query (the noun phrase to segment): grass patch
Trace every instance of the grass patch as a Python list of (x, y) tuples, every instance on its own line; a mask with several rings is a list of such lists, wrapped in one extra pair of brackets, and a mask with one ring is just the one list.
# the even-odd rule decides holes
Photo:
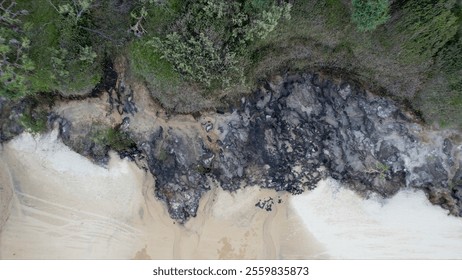
[[(339, 26), (346, 25), (350, 24), (349, 18), (350, 16), (349, 11), (349, 7), (348, 7), (340, 0), (326, 0), (324, 5), (324, 15), (326, 18), (326, 22), (329, 27), (334, 28), (338, 27)], [(319, 6), (323, 4), (318, 2)]]
[(31, 133), (36, 134), (44, 133), (47, 129), (47, 113), (45, 112), (36, 112), (34, 111), (28, 114), (24, 114), (20, 117), (20, 121), (21, 125), (25, 128), (25, 130)]
[(92, 139), (95, 143), (104, 146), (106, 146), (118, 152), (126, 151), (132, 148), (136, 147), (136, 143), (132, 140), (128, 134), (119, 130), (112, 128), (100, 128), (93, 132)]
[(161, 90), (167, 91), (179, 87), (181, 84), (181, 78), (179, 74), (175, 72), (171, 63), (161, 58), (160, 54), (153, 51), (152, 50), (145, 40), (136, 40), (129, 46), (131, 62), (131, 69), (136, 76), (156, 85)]

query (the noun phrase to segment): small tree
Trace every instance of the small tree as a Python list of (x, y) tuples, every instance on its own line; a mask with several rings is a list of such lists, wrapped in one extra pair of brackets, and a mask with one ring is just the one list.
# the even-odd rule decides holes
[(388, 0), (352, 0), (353, 10), (352, 16), (352, 20), (360, 31), (370, 31), (376, 29), (380, 25), (385, 23), (389, 18), (389, 10), (390, 4)]

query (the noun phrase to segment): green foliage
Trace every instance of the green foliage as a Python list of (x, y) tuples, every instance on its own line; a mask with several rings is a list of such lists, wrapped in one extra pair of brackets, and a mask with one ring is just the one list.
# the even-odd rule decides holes
[[(172, 65), (164, 59), (162, 59), (160, 53), (154, 52), (151, 44), (149, 40), (145, 38), (140, 38), (131, 42), (128, 47), (131, 70), (135, 76), (151, 83), (156, 89), (165, 90), (179, 85), (179, 75), (173, 69)], [(149, 1), (140, 0), (141, 6), (134, 8), (131, 13), (131, 17), (134, 21), (131, 26), (131, 30), (136, 35), (143, 35), (145, 31), (148, 34), (159, 34), (164, 31), (170, 25), (171, 25), (178, 15), (182, 2), (177, 0), (170, 1), (166, 1), (161, 4), (152, 3)], [(143, 30), (143, 33), (136, 33), (138, 29)], [(137, 23), (141, 27), (136, 27)], [(139, 21), (140, 17), (143, 20)]]
[(161, 58), (174, 65), (175, 70), (187, 77), (208, 87), (214, 82), (220, 81), (223, 86), (228, 86), (233, 78), (237, 79), (242, 77), (242, 69), (238, 67), (238, 62), (235, 58), (235, 53), (228, 51), (224, 51), (214, 46), (213, 42), (201, 32), (197, 37), (191, 37), (186, 42), (182, 36), (177, 33), (170, 33), (163, 41), (156, 37), (150, 42), (157, 53), (163, 53)]
[(248, 1), (243, 1), (244, 3), (244, 9), (245, 13), (250, 14), (257, 14), (265, 10), (274, 4), (274, 0), (246, 0)]
[(105, 128), (95, 131), (92, 137), (93, 141), (98, 144), (110, 147), (112, 149), (118, 152), (121, 152), (136, 146), (135, 142), (132, 140), (128, 134), (117, 129), (111, 128)]
[(50, 5), (53, 5), (58, 13), (56, 22), (59, 32), (58, 45), (50, 48), (53, 68), (52, 74), (56, 81), (59, 81), (57, 86), (60, 91), (73, 93), (94, 86), (99, 79), (101, 69), (95, 68), (97, 55), (92, 48), (91, 34), (85, 29), (90, 25), (89, 12), (94, 0), (77, 0), (70, 3), (67, 1), (56, 1), (56, 7), (50, 0)]
[(180, 84), (180, 78), (178, 73), (173, 70), (173, 66), (167, 61), (161, 58), (161, 54), (152, 51), (152, 45), (141, 40), (136, 40), (138, 41), (132, 42), (129, 48), (130, 52), (130, 61), (131, 71), (138, 77), (155, 85), (155, 88), (164, 91), (176, 87)]
[(448, 43), (439, 51), (437, 59), (438, 64), (441, 69), (449, 75), (453, 76), (455, 80), (461, 81), (459, 80), (462, 79), (462, 37), (457, 38), (452, 41)]
[(401, 55), (404, 60), (411, 60), (416, 59), (423, 60), (430, 59), (436, 55), (440, 49), (448, 43), (454, 37), (457, 32), (459, 27), (458, 18), (452, 11), (455, 5), (455, 1), (449, 0), (424, 0), (420, 1), (407, 1), (403, 8), (403, 15), (398, 23), (399, 32), (404, 40), (402, 47), (403, 50)]
[(74, 25), (75, 25), (79, 24), (79, 20), (80, 22), (84, 16), (89, 10), (94, 1), (95, 0), (74, 0), (76, 1), (72, 1), (72, 3), (68, 2), (60, 3), (57, 7), (52, 4), (52, 2), (50, 2), (59, 13), (61, 15), (65, 16), (67, 20), (68, 20), (72, 21)]
[(353, 10), (352, 16), (352, 20), (360, 31), (370, 31), (376, 29), (380, 25), (384, 24), (389, 18), (389, 11), (390, 5), (389, 0), (352, 0)]
[[(371, 89), (386, 89), (391, 94), (403, 99), (408, 98), (430, 123), (435, 120), (448, 125), (462, 125), (462, 42), (462, 9), (458, 0), (409, 0), (405, 1), (359, 0), (346, 1), (342, 0), (302, 0), (292, 1), (258, 0), (22, 0), (15, 6), (9, 6), (14, 0), (0, 0), (3, 4), (0, 13), (0, 95), (13, 98), (35, 93), (57, 91), (70, 94), (87, 93), (101, 78), (103, 60), (128, 55), (131, 73), (146, 82), (152, 95), (167, 108), (177, 111), (186, 112), (219, 106), (223, 100), (231, 101), (257, 81), (283, 69), (336, 71), (359, 81), (366, 82)], [(389, 3), (393, 3), (393, 14), (389, 15)], [(294, 4), (292, 11), (286, 1)], [(290, 15), (291, 20), (282, 21)], [(384, 28), (376, 28), (383, 23)]]
[(11, 98), (16, 98), (24, 96), (28, 93), (27, 75), (34, 69), (34, 63), (29, 59), (28, 52), (30, 45), (30, 40), (24, 34), (25, 27), (22, 20), (23, 16), (27, 15), (27, 11), (17, 9), (15, 1), (2, 1), (0, 4), (0, 87), (0, 96), (5, 96)]
[(404, 62), (417, 61), (422, 61), (431, 65), (427, 73), (428, 80), (415, 100), (414, 104), (422, 113), (425, 119), (431, 123), (435, 122), (445, 127), (462, 127), (462, 46), (461, 31), (462, 16), (460, 6), (453, 0), (424, 0), (422, 1), (408, 1), (402, 8), (403, 14), (397, 23), (397, 32), (402, 40), (400, 58)]
[(37, 92), (59, 91), (65, 94), (76, 94), (87, 93), (99, 81), (102, 74), (101, 55), (96, 53), (93, 46), (97, 45), (96, 36), (91, 32), (92, 22), (90, 15), (96, 0), (39, 0), (35, 1), (22, 1), (19, 6), (31, 12), (23, 18), (29, 27), (25, 34), (31, 41), (29, 55), (34, 64), (39, 66), (26, 77), (30, 82), (30, 91)]
[(20, 119), (20, 122), (23, 127), (28, 131), (34, 134), (37, 134), (45, 132), (47, 128), (47, 113), (42, 111), (38, 112), (32, 111), (34, 112), (32, 112), (28, 114), (23, 114)]
[[(188, 1), (182, 16), (178, 18), (171, 31), (163, 36), (155, 36), (147, 43), (152, 46), (152, 50), (160, 55), (161, 59), (168, 61), (174, 69), (189, 81), (197, 83), (206, 88), (225, 88), (234, 83), (243, 83), (243, 68), (240, 60), (246, 52), (246, 47), (252, 42), (264, 38), (272, 31), (283, 17), (288, 17), (290, 9), (290, 4), (277, 5), (272, 4), (264, 9), (262, 4), (270, 1), (253, 1), (249, 4), (243, 5), (237, 1), (201, 0), (199, 1)], [(256, 11), (257, 13), (248, 13)]]
[(462, 128), (462, 39), (460, 38), (453, 40), (444, 46), (437, 54), (435, 69), (434, 78), (428, 87), (423, 90), (419, 97), (420, 106), (427, 120), (439, 122), (441, 126), (449, 126)]

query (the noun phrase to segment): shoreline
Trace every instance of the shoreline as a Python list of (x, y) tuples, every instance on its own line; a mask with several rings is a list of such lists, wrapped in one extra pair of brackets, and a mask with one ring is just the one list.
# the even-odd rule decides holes
[[(120, 159), (113, 153), (107, 169), (96, 165), (63, 145), (56, 132), (34, 138), (28, 134), (23, 134), (6, 145), (0, 155), (0, 164), (11, 168), (12, 178), (5, 178), (15, 183), (10, 216), (0, 233), (0, 258), (5, 259), (337, 259), (453, 258), (462, 259), (462, 245), (458, 246), (462, 237), (462, 219), (447, 215), (445, 210), (430, 204), (422, 192), (401, 191), (391, 199), (364, 199), (331, 179), (321, 181), (317, 188), (297, 196), (255, 186), (229, 192), (215, 186), (202, 197), (196, 217), (181, 225), (170, 218), (165, 204), (154, 196), (154, 178), (131, 162)], [(260, 201), (265, 201), (273, 197), (272, 212), (254, 206)]]
[(414, 122), (415, 116), (399, 107), (396, 102), (380, 97), (346, 82), (328, 80), (317, 74), (305, 74), (275, 77), (228, 111), (219, 111), (209, 114), (177, 115), (164, 111), (152, 98), (148, 89), (143, 85), (126, 81), (122, 72), (112, 92), (104, 92), (98, 97), (91, 100), (62, 101), (54, 104), (47, 118), (47, 129), (59, 127), (59, 136), (69, 148), (103, 166), (107, 166), (111, 149), (135, 162), (138, 166), (154, 174), (156, 182), (155, 195), (166, 203), (170, 216), (181, 224), (196, 215), (201, 197), (208, 192), (211, 182), (218, 182), (223, 189), (234, 191), (244, 185), (255, 185), (296, 194), (315, 187), (320, 180), (331, 177), (346, 183), (359, 194), (367, 196), (373, 193), (389, 198), (401, 189), (410, 187), (424, 190), (433, 203), (451, 211), (454, 216), (462, 216), (462, 149), (460, 133), (452, 130), (432, 130)]
[[(12, 208), (8, 221), (0, 232), (0, 258), (7, 259), (198, 259), (245, 259), (314, 258), (322, 255), (323, 249), (305, 233), (300, 220), (289, 207), (288, 194), (278, 194), (274, 190), (249, 187), (231, 193), (215, 187), (202, 198), (197, 216), (182, 225), (171, 219), (164, 204), (154, 196), (154, 179), (151, 174), (140, 169), (132, 162), (121, 160), (113, 154), (107, 169), (94, 165), (91, 161), (72, 151), (61, 142), (56, 132), (34, 138), (29, 134), (23, 134), (6, 145), (0, 157), (0, 161), (10, 168), (15, 186)], [(255, 203), (270, 197), (280, 197), (285, 201), (274, 205), (271, 212), (255, 207)]]

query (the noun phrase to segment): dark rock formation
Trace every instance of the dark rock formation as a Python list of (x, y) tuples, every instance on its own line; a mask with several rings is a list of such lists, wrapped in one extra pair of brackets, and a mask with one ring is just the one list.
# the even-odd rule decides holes
[[(149, 134), (136, 132), (137, 116), (144, 113), (135, 102), (136, 92), (119, 80), (118, 86), (108, 89), (109, 115), (116, 108), (122, 120), (115, 128), (133, 136), (136, 146), (123, 151), (120, 156), (132, 158), (142, 167), (150, 171), (156, 177), (155, 195), (166, 203), (171, 217), (181, 223), (195, 216), (201, 196), (216, 184), (229, 191), (252, 185), (298, 194), (308, 189), (313, 189), (322, 178), (332, 177), (366, 196), (374, 192), (385, 197), (393, 196), (401, 187), (414, 188), (424, 190), (432, 202), (440, 205), (455, 215), (462, 215), (462, 147), (459, 133), (448, 131), (433, 131), (418, 124), (413, 117), (391, 100), (374, 95), (346, 82), (337, 83), (313, 74), (298, 74), (275, 79), (279, 82), (267, 83), (253, 94), (228, 110), (194, 115), (197, 126), (183, 127), (173, 114), (160, 123), (152, 122)], [(86, 124), (75, 125), (62, 116), (51, 114), (48, 123), (58, 125), (63, 142), (81, 154), (91, 157), (102, 165), (108, 161), (108, 146), (95, 140), (96, 131)], [(0, 98), (0, 111), (3, 115), (0, 133), (0, 139), (4, 141), (21, 132), (22, 128), (15, 125), (24, 105), (19, 103), (12, 107)], [(256, 203), (264, 209), (271, 203)]]
[[(393, 101), (372, 95), (347, 83), (337, 84), (314, 75), (291, 75), (278, 85), (268, 83), (248, 99), (243, 99), (240, 106), (233, 109), (231, 114), (215, 115), (215, 123), (204, 128), (208, 134), (215, 134), (218, 139), (210, 144), (211, 136), (205, 142), (200, 137), (192, 138), (186, 134), (172, 129), (160, 128), (152, 137), (152, 141), (141, 145), (147, 156), (150, 170), (157, 178), (156, 195), (167, 203), (172, 218), (182, 221), (195, 214), (200, 196), (209, 188), (210, 182), (218, 181), (223, 189), (233, 191), (243, 186), (254, 185), (298, 194), (307, 189), (315, 188), (319, 180), (329, 176), (344, 183), (366, 195), (372, 192), (387, 197), (394, 195), (400, 188), (407, 187), (418, 188), (426, 191), (432, 201), (450, 210), (453, 214), (461, 215), (461, 171), (455, 172), (455, 166), (462, 166), (455, 155), (460, 149), (436, 132), (427, 132), (402, 111)], [(218, 149), (206, 148), (215, 144)]]
[(213, 158), (213, 154), (206, 147), (203, 142), (192, 139), (184, 135), (169, 128), (167, 129), (160, 127), (152, 136), (151, 141), (142, 143), (141, 149), (147, 158), (149, 168), (156, 178), (156, 196), (166, 202), (169, 207), (169, 212), (172, 218), (181, 221), (185, 221), (191, 216), (195, 216), (198, 206), (200, 198), (204, 192), (209, 189), (209, 185), (206, 174), (210, 168), (210, 158)]
[(274, 202), (273, 198), (270, 197), (270, 198), (264, 200), (260, 200), (254, 205), (257, 207), (264, 210), (269, 211), (267, 212), (272, 211), (272, 208), (274, 204)]
[(21, 124), (20, 119), (22, 115), (27, 109), (31, 105), (25, 100), (18, 102), (10, 101), (0, 96), (0, 143), (6, 142), (11, 139), (15, 136), (18, 135), (24, 131), (24, 128)]

